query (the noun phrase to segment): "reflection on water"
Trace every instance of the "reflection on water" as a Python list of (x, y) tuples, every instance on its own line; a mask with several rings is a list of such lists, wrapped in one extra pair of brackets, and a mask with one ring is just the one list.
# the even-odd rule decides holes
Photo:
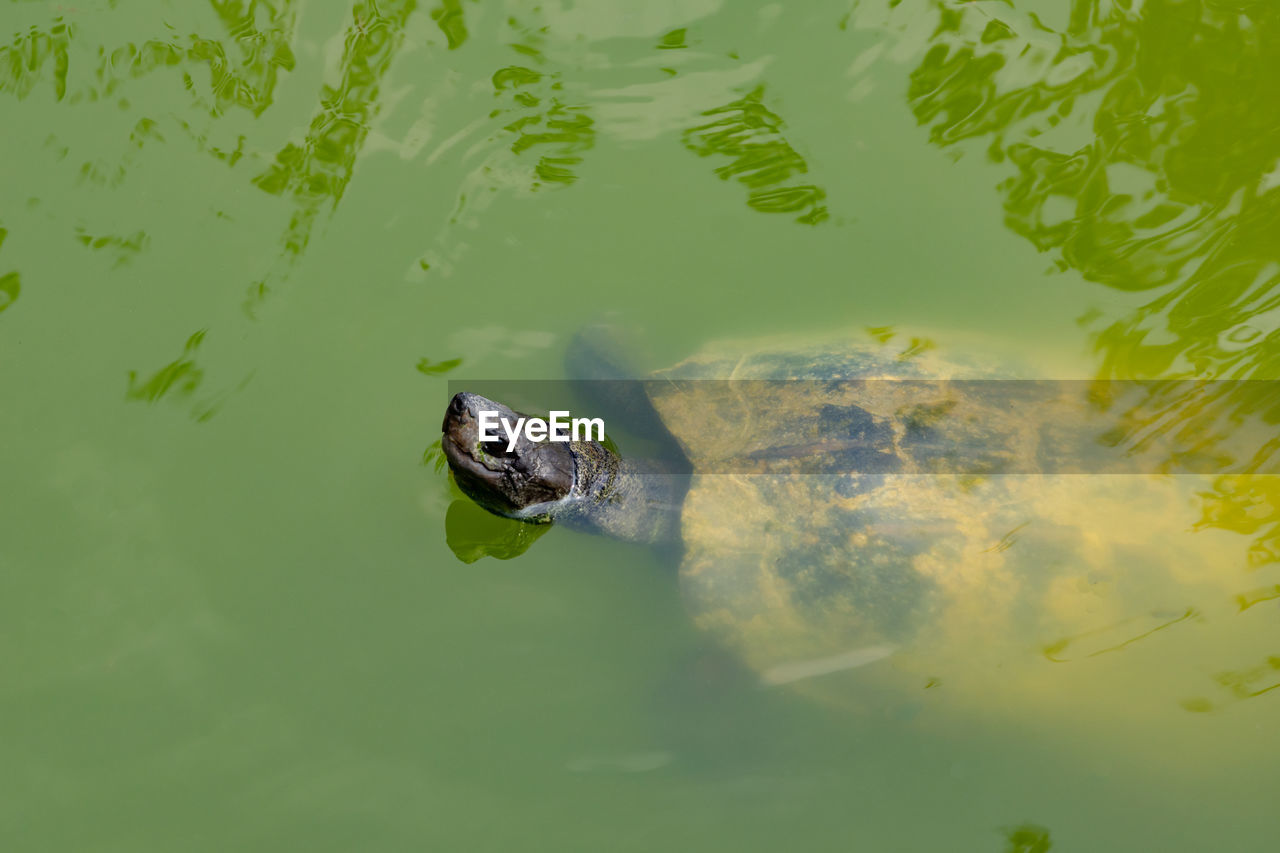
[(1214, 479), (1211, 488), (1201, 493), (1203, 515), (1197, 526), (1203, 528), (1221, 528), (1252, 536), (1253, 541), (1248, 554), (1249, 565), (1255, 569), (1280, 562), (1280, 477), (1260, 475), (1225, 475)]
[(1272, 176), (1280, 156), (1280, 134), (1260, 106), (1280, 87), (1280, 66), (1272, 50), (1280, 23), (1275, 8), (1259, 3), (1239, 10), (1205, 2), (1147, 2), (1139, 8), (1097, 0), (1074, 0), (1069, 26), (1060, 33), (994, 4), (945, 8), (933, 45), (911, 78), (910, 105), (935, 142), (944, 147), (979, 139), (992, 160), (1009, 163), (1015, 174), (1001, 184), (1008, 226), (1090, 280), (1123, 290), (1158, 291), (1146, 305), (1097, 333), (1106, 371), (1128, 375), (1275, 376), (1280, 338), (1280, 251), (1272, 237), (1280, 203)]
[[(15, 270), (0, 274), (0, 312), (4, 311), (16, 301), (21, 291), (20, 276)], [(0, 249), (2, 249), (8, 232), (5, 228), (0, 227)]]
[[(1160, 0), (1134, 5), (1103, 0), (1073, 0), (1065, 29), (1055, 30), (1036, 17), (996, 3), (937, 4), (938, 25), (924, 59), (911, 74), (909, 104), (936, 144), (965, 152), (967, 143), (982, 142), (988, 157), (1014, 171), (1001, 185), (1007, 225), (1065, 268), (1117, 290), (1151, 293), (1150, 299), (1126, 316), (1090, 316), (1102, 376), (1223, 378), (1273, 380), (1280, 377), (1280, 244), (1274, 238), (1280, 219), (1280, 131), (1266, 108), (1280, 85), (1280, 62), (1273, 47), (1280, 37), (1280, 14), (1268, 3), (1231, 7), (1209, 2)], [(1280, 424), (1280, 382), (1266, 381), (1222, 384), (1200, 394), (1153, 385), (1149, 397), (1133, 412), (1135, 423), (1200, 433), (1198, 456), (1219, 454), (1219, 441), (1248, 419), (1275, 435)], [(1254, 535), (1253, 565), (1276, 562), (1280, 514), (1273, 477), (1220, 477), (1206, 494), (1202, 527), (1218, 526)], [(1265, 470), (1280, 444), (1274, 439), (1260, 443), (1243, 461), (1245, 472)]]
[[(463, 153), (456, 202), (443, 227), (412, 263), (411, 280), (434, 269), (448, 275), (468, 247), (458, 227), (478, 228), (477, 216), (505, 191), (520, 195), (577, 182), (584, 156), (603, 132), (629, 140), (638, 126), (681, 133), (686, 148), (718, 162), (714, 174), (746, 185), (748, 206), (757, 211), (786, 214), (812, 225), (827, 219), (824, 188), (796, 180), (810, 171), (807, 161), (784, 135), (784, 121), (766, 105), (761, 74), (769, 56), (748, 61), (700, 52), (687, 24), (714, 12), (719, 3), (703, 2), (670, 9), (627, 13), (625, 27), (606, 9), (531, 7), (503, 17), (492, 33), (517, 59), (488, 73), (497, 105), (445, 138), (427, 157), (427, 166), (455, 146)], [(151, 21), (124, 43), (104, 34), (95, 45), (88, 19), (71, 23), (78, 9), (19, 35), (0, 51), (0, 90), (23, 99), (49, 79), (56, 99), (75, 104), (113, 100), (122, 109), (132, 109), (128, 84), (150, 77), (161, 79), (190, 101), (188, 112), (140, 116), (115, 157), (107, 144), (79, 163), (81, 181), (107, 190), (122, 186), (146, 149), (184, 139), (227, 167), (270, 160), (251, 179), (259, 189), (292, 202), (278, 256), (249, 284), (241, 308), (253, 320), (270, 294), (292, 276), (316, 229), (341, 203), (376, 119), (384, 109), (386, 80), (413, 18), (416, 3), (353, 3), (340, 35), (341, 50), (329, 67), (308, 127), (268, 155), (243, 116), (263, 117), (276, 101), (279, 81), (298, 67), (300, 4), (292, 0), (269, 3), (211, 0), (206, 8), (221, 33), (180, 32), (162, 20)], [(601, 67), (601, 58), (582, 49), (582, 38), (629, 39), (645, 46), (646, 56), (616, 63), (623, 86), (613, 89), (589, 86), (585, 71)], [(76, 240), (111, 254), (117, 267), (149, 249), (148, 231), (79, 225)], [(423, 10), (454, 51), (474, 36), (469, 3), (445, 0)], [(462, 95), (452, 71), (429, 98), (441, 103)], [(46, 144), (66, 157), (74, 146), (52, 134)], [(412, 156), (421, 145), (410, 137), (401, 146), (401, 156)], [(220, 338), (228, 332), (208, 322), (209, 333)], [(655, 69), (653, 53), (661, 52), (663, 65)], [(8, 304), (17, 287), (7, 280)]]
[(272, 104), (279, 71), (293, 71), (295, 59), (290, 45), (294, 38), (299, 4), (294, 0), (279, 0), (275, 3), (234, 0), (210, 0), (209, 6), (224, 27), (231, 44), (226, 44), (221, 40), (191, 36), (190, 59), (207, 64), (209, 69), (210, 112), (215, 118), (234, 104), (258, 116)]
[(769, 213), (798, 213), (796, 221), (805, 224), (818, 224), (828, 217), (827, 208), (820, 204), (827, 194), (817, 186), (786, 183), (794, 176), (808, 173), (808, 165), (782, 135), (783, 121), (763, 104), (764, 86), (758, 86), (743, 97), (703, 113), (712, 120), (686, 130), (684, 137), (686, 146), (700, 156), (725, 155), (733, 158), (731, 163), (716, 168), (715, 174), (723, 180), (736, 179), (749, 188), (748, 205), (756, 210)]
[(673, 30), (663, 35), (657, 46), (660, 49), (666, 50), (681, 49), (687, 49), (688, 45), (686, 43), (687, 28), (682, 27)]
[(464, 563), (473, 563), (485, 556), (506, 560), (519, 556), (549, 529), (549, 525), (525, 523), (493, 515), (465, 497), (459, 497), (450, 504), (445, 519), (446, 541), (451, 551)]
[(1240, 671), (1229, 671), (1221, 673), (1216, 677), (1220, 685), (1230, 691), (1235, 698), (1240, 699), (1255, 698), (1280, 687), (1280, 656), (1272, 655), (1266, 658), (1264, 662)]
[(66, 93), (69, 62), (68, 47), (75, 30), (59, 16), (48, 29), (32, 28), (25, 34), (15, 34), (12, 44), (0, 48), (0, 92), (12, 93), (20, 100), (28, 96), (43, 76), (46, 65), (52, 65), (51, 72), (56, 100), (62, 100)]
[(463, 360), (459, 358), (450, 359), (439, 362), (433, 362), (426, 358), (421, 358), (416, 365), (417, 371), (426, 375), (440, 375), (461, 366)]
[(198, 389), (204, 377), (204, 371), (197, 366), (194, 360), (194, 356), (204, 339), (207, 332), (200, 330), (190, 336), (184, 345), (182, 355), (145, 380), (140, 380), (135, 372), (131, 372), (129, 378), (129, 389), (126, 396), (129, 399), (153, 402), (164, 396), (171, 390), (177, 390), (180, 395), (187, 396)]
[(439, 6), (431, 10), (431, 16), (440, 30), (446, 37), (449, 50), (457, 49), (466, 41), (468, 34), (461, 0), (443, 0)]
[[(184, 39), (170, 28), (160, 27), (165, 36), (116, 46), (98, 44), (95, 51), (76, 50), (74, 64), (72, 43), (85, 38), (85, 31), (64, 19), (79, 10), (68, 9), (46, 28), (32, 26), (27, 33), (15, 35), (13, 43), (0, 49), (0, 92), (9, 92), (21, 100), (31, 94), (46, 75), (52, 80), (54, 99), (71, 103), (93, 102), (119, 95), (124, 80), (140, 78), (160, 68), (182, 68), (181, 82), (201, 107), (216, 117), (237, 105), (258, 116), (271, 104), (279, 70), (293, 70), (295, 61), (290, 47), (298, 14), (293, 0), (281, 0), (277, 8), (268, 3), (243, 3), (239, 0), (210, 0), (209, 6), (229, 38), (231, 50), (223, 40), (192, 33)], [(207, 66), (208, 83), (194, 77), (199, 65)], [(144, 17), (139, 23), (155, 24)]]
[[(585, 105), (566, 103), (561, 93), (564, 87), (560, 72), (543, 73), (523, 66), (516, 65), (498, 69), (491, 78), (496, 95), (507, 100), (509, 106), (494, 111), (493, 116), (517, 116), (502, 128), (503, 136), (511, 139), (509, 150), (514, 156), (535, 148), (540, 154), (528, 183), (528, 191), (535, 191), (545, 183), (571, 184), (578, 178), (571, 168), (582, 162), (581, 152), (593, 147), (595, 134), (594, 123)], [(526, 41), (514, 43), (511, 47), (526, 46), (530, 56), (539, 62), (544, 62), (540, 51), (527, 45), (539, 41), (526, 33)]]
[[(225, 391), (195, 397), (205, 381), (205, 370), (197, 364), (195, 357), (207, 334), (207, 330), (201, 330), (192, 334), (185, 343), (180, 356), (143, 379), (136, 371), (129, 371), (125, 400), (132, 401), (154, 403), (163, 398), (180, 401), (191, 401), (189, 415), (195, 422), (204, 422), (213, 417), (224, 404), (229, 394)], [(242, 390), (253, 378), (252, 371), (233, 390)]]
[(10, 307), (17, 299), (20, 293), (20, 278), (18, 272), (9, 272), (0, 277), (0, 311), (3, 311)]
[(1235, 598), (1241, 612), (1263, 602), (1275, 600), (1280, 598), (1280, 584), (1239, 593)]
[(357, 158), (379, 109), (379, 96), (383, 80), (402, 42), (405, 21), (416, 5), (413, 0), (355, 3), (343, 39), (344, 49), (335, 81), (322, 84), (318, 106), (301, 143), (288, 142), (277, 154), (273, 166), (252, 180), (260, 189), (271, 194), (291, 196), (295, 210), (282, 237), (283, 252), (275, 270), (250, 287), (244, 306), (251, 316), (275, 285), (286, 277), (288, 269), (305, 250), (320, 213), (327, 203), (331, 212), (338, 205), (352, 177)]
[(1033, 824), (1025, 824), (1006, 831), (1006, 846), (1003, 853), (1048, 853), (1053, 847), (1049, 831), (1044, 827)]
[[(356, 161), (379, 109), (382, 82), (402, 41), (404, 23), (417, 4), (410, 0), (402, 3), (355, 3), (342, 36), (343, 51), (331, 80), (320, 85), (319, 104), (301, 140), (288, 142), (275, 154), (274, 161), (251, 182), (266, 193), (290, 198), (294, 207), (280, 239), (281, 251), (265, 274), (249, 286), (241, 308), (251, 319), (271, 293), (286, 280), (305, 250), (326, 207), (330, 216), (337, 207), (352, 177)], [(183, 66), (183, 83), (215, 121), (234, 105), (258, 116), (271, 106), (279, 72), (292, 70), (296, 63), (289, 44), (294, 40), (298, 16), (296, 4), (287, 0), (278, 5), (211, 1), (213, 10), (226, 30), (238, 60), (231, 59), (223, 42), (191, 35), (189, 48), (153, 40), (138, 48), (131, 44), (113, 52), (97, 73), (104, 93), (110, 94), (118, 84), (117, 69), (126, 69), (133, 78), (163, 65)], [(188, 340), (181, 357), (157, 369), (143, 382), (131, 371), (127, 399), (154, 401), (175, 390), (182, 397), (191, 396), (205, 379), (191, 358), (208, 330), (203, 330)], [(244, 154), (246, 135), (237, 134), (233, 147), (211, 143), (212, 132), (180, 120), (181, 129), (205, 152), (233, 167)], [(116, 249), (118, 264), (147, 246), (145, 233), (129, 238), (79, 236), (85, 246)], [(194, 404), (190, 416), (199, 423), (215, 415), (228, 396), (251, 381), (251, 372), (234, 385)], [(155, 122), (143, 118), (135, 128), (130, 140), (140, 149), (150, 140), (165, 141)], [(207, 93), (192, 77), (192, 65), (207, 64), (210, 76)]]
[(1220, 710), (1234, 703), (1263, 696), (1280, 688), (1280, 655), (1269, 655), (1261, 662), (1242, 669), (1222, 671), (1213, 677), (1217, 687), (1216, 700), (1203, 697), (1194, 697), (1183, 700), (1182, 706), (1185, 710), (1195, 713), (1207, 713)]
[(96, 236), (86, 233), (82, 229), (78, 229), (76, 239), (82, 245), (96, 251), (109, 248), (116, 258), (114, 266), (118, 267), (124, 265), (136, 254), (145, 250), (149, 241), (148, 235), (141, 230), (128, 237), (109, 235)]
[(506, 192), (519, 197), (550, 188), (565, 187), (576, 182), (584, 153), (595, 145), (597, 131), (590, 105), (569, 94), (575, 88), (565, 77), (574, 65), (549, 48), (549, 32), (535, 7), (532, 20), (508, 16), (499, 37), (515, 53), (519, 62), (496, 68), (489, 78), (496, 106), (449, 137), (427, 157), (431, 163), (478, 131), (490, 127), (490, 133), (467, 147), (463, 153), (464, 175), (456, 190), (455, 203), (443, 228), (433, 237), (432, 246), (422, 253), (409, 277), (416, 280), (432, 269), (449, 274), (468, 248), (455, 231), (460, 226), (472, 229), (480, 227), (480, 215)]
[(1059, 663), (1120, 651), (1135, 643), (1148, 638), (1160, 631), (1165, 630), (1191, 619), (1202, 618), (1193, 606), (1181, 614), (1151, 613), (1144, 617), (1133, 617), (1112, 625), (1063, 638), (1044, 647), (1043, 654), (1048, 660)]

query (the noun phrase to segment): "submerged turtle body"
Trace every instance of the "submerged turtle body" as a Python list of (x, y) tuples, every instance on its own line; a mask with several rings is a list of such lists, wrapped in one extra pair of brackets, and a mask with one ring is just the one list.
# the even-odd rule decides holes
[[(876, 668), (923, 686), (942, 674), (968, 682), (977, 696), (994, 690), (1021, 665), (1028, 668), (1014, 680), (1062, 678), (1044, 670), (1046, 648), (1067, 643), (1066, 656), (1090, 655), (1184, 616), (1189, 598), (1221, 584), (1211, 569), (1235, 543), (1214, 535), (1189, 536), (1197, 480), (1129, 474), (1080, 474), (1102, 429), (1075, 384), (985, 381), (1010, 374), (1005, 365), (943, 357), (924, 347), (865, 344), (807, 347), (750, 343), (711, 346), (645, 383), (654, 407), (692, 464), (693, 475), (682, 509), (682, 592), (695, 622), (741, 654), (771, 684), (857, 667), (892, 654), (892, 660)], [(813, 681), (824, 692), (850, 685), (849, 677)]]
[[(1008, 375), (990, 363), (944, 358), (926, 347), (844, 342), (823, 346), (750, 343), (712, 346), (638, 385), (692, 469), (686, 486), (670, 487), (668, 475), (637, 467), (584, 500), (585, 487), (565, 494), (563, 516), (576, 520), (603, 518), (602, 530), (643, 541), (643, 530), (678, 529), (682, 550), (679, 583), (693, 619), (759, 672), (766, 684), (802, 680), (846, 701), (858, 685), (888, 679), (920, 688), (951, 679), (982, 703), (1015, 684), (1017, 692), (1071, 697), (1072, 679), (1044, 664), (1098, 654), (1188, 617), (1187, 601), (1224, 593), (1224, 578), (1216, 571), (1242, 543), (1212, 531), (1191, 537), (1196, 479), (1072, 473), (1095, 441), (1085, 401), (1065, 399), (1061, 383), (952, 382)], [(810, 678), (888, 659), (856, 677)]]

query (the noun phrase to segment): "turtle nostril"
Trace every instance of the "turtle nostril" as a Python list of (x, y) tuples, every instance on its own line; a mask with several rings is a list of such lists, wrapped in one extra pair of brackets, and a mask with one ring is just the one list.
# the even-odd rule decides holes
[(449, 407), (450, 412), (456, 415), (460, 415), (466, 411), (466, 406), (462, 398), (462, 393), (454, 395), (451, 401)]

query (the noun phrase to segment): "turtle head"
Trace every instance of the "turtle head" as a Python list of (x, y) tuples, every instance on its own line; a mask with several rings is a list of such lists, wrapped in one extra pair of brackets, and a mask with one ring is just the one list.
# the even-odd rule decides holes
[(569, 443), (531, 442), (520, 429), (512, 445), (505, 428), (500, 425), (489, 433), (497, 439), (481, 441), (480, 412), (495, 413), (497, 423), (507, 422), (513, 430), (524, 416), (497, 402), (473, 393), (460, 392), (450, 400), (442, 425), (442, 449), (459, 488), (470, 498), (496, 515), (533, 521), (548, 521), (556, 503), (571, 496), (574, 489), (576, 465)]

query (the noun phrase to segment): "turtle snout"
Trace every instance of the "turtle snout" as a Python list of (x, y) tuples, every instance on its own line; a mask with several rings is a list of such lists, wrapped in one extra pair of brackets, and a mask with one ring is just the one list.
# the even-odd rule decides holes
[(453, 396), (447, 410), (447, 416), (455, 418), (461, 417), (464, 413), (468, 413), (468, 409), (465, 392), (459, 392)]
[(453, 396), (447, 408), (442, 425), (442, 432), (446, 433), (476, 418), (470, 402), (471, 395), (465, 392), (459, 392)]
[(459, 466), (468, 467), (475, 464), (474, 452), (478, 438), (478, 427), (476, 411), (471, 399), (474, 395), (462, 392), (453, 396), (446, 408), (441, 426), (442, 434), (442, 449), (452, 468), (456, 471)]

